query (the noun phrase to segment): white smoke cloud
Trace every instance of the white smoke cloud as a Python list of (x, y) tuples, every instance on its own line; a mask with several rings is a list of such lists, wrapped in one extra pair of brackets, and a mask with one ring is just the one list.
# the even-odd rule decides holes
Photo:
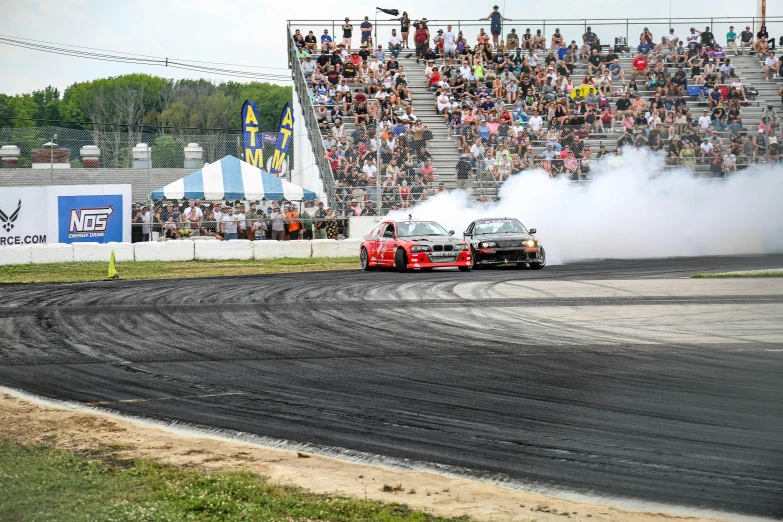
[(549, 179), (542, 170), (532, 170), (513, 177), (500, 188), (500, 202), (482, 205), (461, 191), (440, 194), (410, 209), (391, 216), (400, 219), (411, 213), (415, 219), (435, 220), (460, 235), (472, 220), (484, 217), (513, 217), (538, 230), (537, 235), (546, 249), (549, 264), (585, 259), (618, 258), (650, 258), (783, 252), (783, 166), (767, 167), (755, 166), (730, 176), (726, 180), (696, 177), (691, 171), (662, 169), (661, 157), (645, 151), (627, 151), (619, 166), (604, 162), (594, 163), (591, 182), (579, 187), (565, 179)]

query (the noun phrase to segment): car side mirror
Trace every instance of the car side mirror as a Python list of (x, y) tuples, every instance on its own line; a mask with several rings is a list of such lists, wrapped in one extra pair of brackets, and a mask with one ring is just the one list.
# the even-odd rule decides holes
[(449, 230), (448, 234), (452, 236), (456, 233), (455, 232), (454, 230)]
[(530, 230), (529, 228), (529, 233), (531, 234), (535, 234), (537, 230), (535, 228), (531, 228)]
[(467, 230), (462, 234), (465, 236), (471, 236), (471, 234), (469, 230)]

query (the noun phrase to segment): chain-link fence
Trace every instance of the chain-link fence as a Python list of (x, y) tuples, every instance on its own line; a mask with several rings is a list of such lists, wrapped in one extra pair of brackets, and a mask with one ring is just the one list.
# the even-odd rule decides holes
[[(2, 166), (24, 168), (35, 166), (43, 168), (49, 165), (60, 166), (67, 163), (71, 168), (134, 168), (134, 155), (141, 159), (135, 166), (145, 168), (189, 168), (198, 163), (211, 163), (227, 155), (243, 158), (244, 152), (242, 134), (237, 132), (217, 132), (206, 134), (191, 134), (185, 133), (167, 134), (145, 131), (75, 129), (43, 126), (39, 127), (14, 127), (0, 128), (0, 146), (16, 146), (19, 150), (14, 162), (7, 159), (11, 158), (6, 155)], [(264, 160), (272, 157), (277, 137), (276, 132), (262, 132), (263, 154)], [(186, 147), (191, 144), (199, 146), (193, 150), (196, 163), (186, 163)], [(134, 148), (139, 144), (149, 145), (148, 155), (134, 153)]]
[(149, 204), (134, 204), (132, 208), (132, 242), (188, 239), (223, 240), (245, 239), (253, 241), (272, 240), (292, 241), (318, 239), (342, 239), (348, 237), (348, 219), (337, 214), (333, 209), (321, 202), (295, 202), (283, 200), (237, 201), (205, 201), (197, 200), (162, 200)]

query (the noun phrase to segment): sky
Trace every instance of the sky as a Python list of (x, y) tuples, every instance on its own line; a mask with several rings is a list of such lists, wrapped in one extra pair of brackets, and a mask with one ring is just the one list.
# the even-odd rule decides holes
[[(350, 0), (341, 1), (337, 12), (333, 2), (299, 1), (281, 6), (281, 1), (263, 0), (0, 0), (0, 35), (173, 59), (237, 64), (252, 66), (248, 71), (263, 74), (288, 75), (285, 42), (287, 20), (330, 20), (334, 18), (337, 31), (343, 18), (348, 15), (355, 23), (355, 31), (366, 14), (373, 20), (375, 4)], [(19, 94), (53, 85), (62, 91), (72, 83), (137, 72), (177, 79), (202, 77), (217, 82), (230, 80), (247, 81), (226, 75), (206, 74), (148, 65), (116, 63), (50, 54), (0, 44), (0, 94)], [(522, 32), (529, 26), (534, 32), (547, 19), (546, 34), (550, 35), (553, 27), (560, 26), (567, 39), (580, 38), (583, 25), (567, 25), (566, 19), (586, 18), (604, 43), (613, 43), (614, 37), (627, 34), (625, 22), (599, 25), (596, 12), (615, 19), (625, 17), (650, 20), (649, 27), (656, 37), (667, 29), (668, 5), (653, 1), (642, 4), (625, 0), (560, 0), (554, 4), (547, 2), (499, 2), (502, 14), (516, 21), (506, 23)], [(423, 9), (415, 2), (384, 0), (380, 7), (407, 10), (412, 19), (426, 17), (431, 20), (473, 20), (472, 26), (461, 26), (471, 43), (482, 25), (488, 30), (488, 23), (477, 21), (492, 10), (492, 4), (460, 0), (430, 0)], [(692, 24), (701, 31), (710, 18), (729, 17), (742, 23), (756, 14), (756, 2), (706, 2), (702, 0), (674, 0), (672, 16), (693, 19), (674, 23), (675, 31), (683, 36)], [(326, 27), (333, 33), (331, 22), (293, 25), (306, 31), (312, 29), (318, 37)], [(631, 43), (636, 44), (644, 22), (635, 22), (628, 30)], [(783, 13), (783, 0), (768, 0), (767, 13)], [(724, 23), (715, 22), (713, 32), (721, 38), (728, 28), (728, 21)], [(783, 35), (783, 24), (769, 24), (770, 35)], [(379, 40), (385, 40), (392, 26), (379, 26)], [(432, 23), (431, 29), (441, 27), (446, 24)], [(661, 17), (661, 24), (653, 24), (652, 19)], [(709, 14), (705, 16), (705, 5), (709, 5)]]

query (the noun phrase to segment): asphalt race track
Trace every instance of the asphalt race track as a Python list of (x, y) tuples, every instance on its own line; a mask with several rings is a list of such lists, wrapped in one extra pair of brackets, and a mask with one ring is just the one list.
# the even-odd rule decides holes
[(783, 279), (686, 280), (693, 272), (783, 267), (783, 255), (752, 257), (590, 262), (548, 267), (540, 271), (507, 269), (399, 274), (392, 271), (356, 271), (213, 279), (0, 286), (0, 384), (48, 397), (95, 404), (127, 413), (460, 468), (474, 475), (530, 486), (783, 519)]

